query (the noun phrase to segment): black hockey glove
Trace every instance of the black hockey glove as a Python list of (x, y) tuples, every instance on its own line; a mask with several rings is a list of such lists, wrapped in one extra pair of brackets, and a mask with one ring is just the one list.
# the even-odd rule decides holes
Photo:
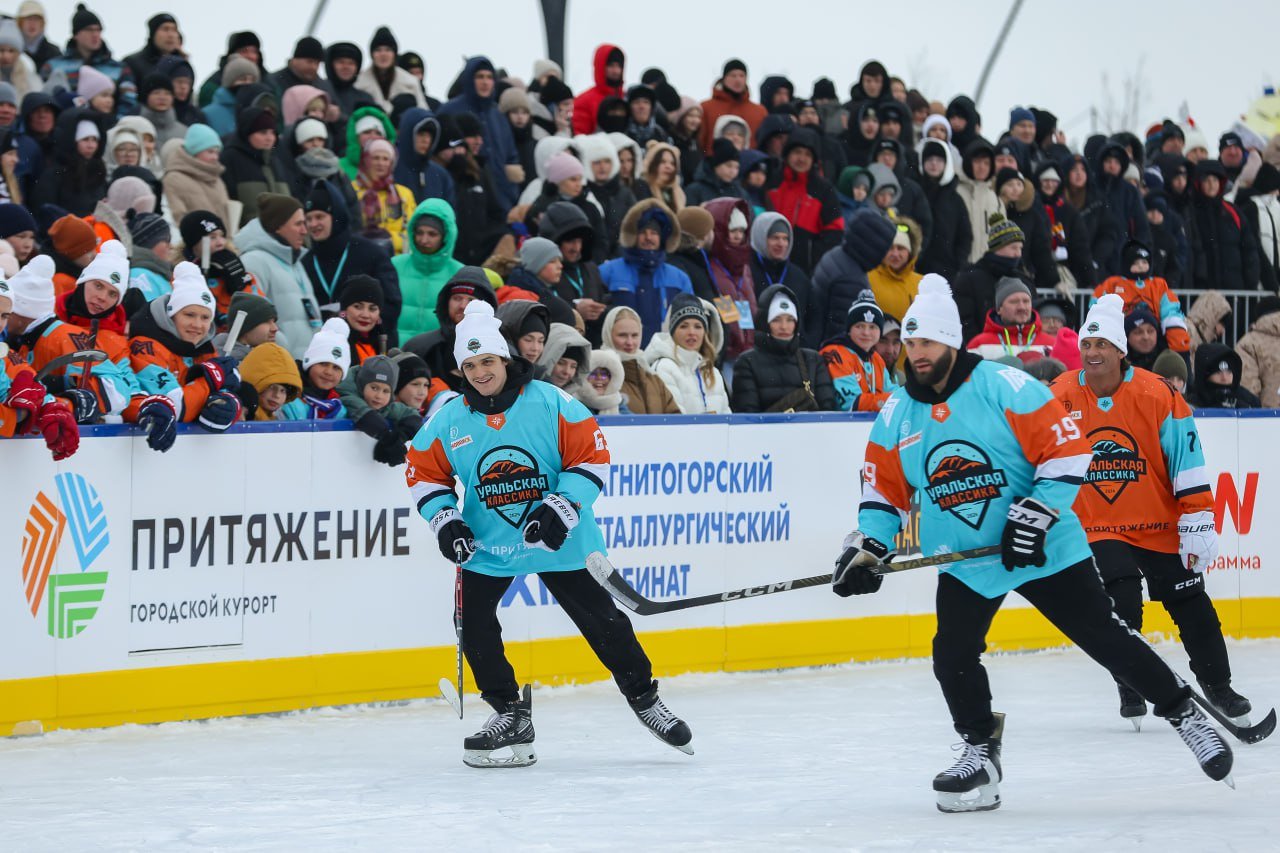
[(407, 449), (404, 440), (394, 431), (390, 431), (375, 442), (373, 453), (373, 459), (377, 462), (391, 466), (398, 466), (404, 463), (407, 455)]
[(392, 426), (388, 420), (373, 409), (368, 409), (353, 425), (355, 429), (377, 440), (382, 439), (392, 430)]
[(1009, 571), (1022, 567), (1030, 566), (1043, 567), (1046, 561), (1045, 544), (1048, 531), (1058, 521), (1058, 515), (1053, 509), (1029, 497), (1015, 499), (1009, 508), (1001, 542), (1003, 566)]
[(529, 513), (523, 533), (525, 542), (531, 546), (554, 552), (560, 550), (567, 538), (569, 533), (579, 522), (578, 507), (562, 495), (551, 493), (544, 497), (543, 501)]
[(228, 292), (237, 292), (252, 284), (252, 277), (246, 270), (240, 258), (232, 251), (225, 248), (213, 253), (210, 257), (210, 266), (208, 272), (214, 277), (222, 280)]
[(97, 396), (91, 390), (75, 387), (69, 387), (58, 392), (58, 396), (68, 400), (72, 404), (73, 412), (77, 424), (90, 424), (96, 421), (102, 413)]
[(855, 531), (847, 536), (843, 544), (844, 550), (836, 562), (832, 578), (833, 591), (841, 597), (873, 593), (879, 590), (884, 577), (871, 569), (889, 561), (893, 555), (889, 548), (879, 541)]
[(441, 553), (447, 561), (461, 565), (466, 565), (476, 552), (476, 545), (473, 531), (463, 520), (456, 508), (448, 506), (439, 510), (429, 521), (429, 527), (437, 537)]
[(239, 397), (225, 389), (210, 395), (197, 417), (197, 425), (210, 432), (217, 433), (224, 432), (241, 417), (243, 409)]
[(177, 410), (175, 405), (168, 397), (161, 395), (152, 395), (143, 399), (138, 410), (137, 424), (146, 434), (146, 440), (150, 449), (163, 453), (171, 449), (176, 439)]

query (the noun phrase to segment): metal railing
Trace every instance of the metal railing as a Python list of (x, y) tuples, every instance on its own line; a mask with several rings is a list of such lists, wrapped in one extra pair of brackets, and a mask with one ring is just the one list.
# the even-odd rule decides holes
[[(1230, 306), (1231, 312), (1223, 321), (1225, 331), (1221, 340), (1228, 345), (1234, 347), (1239, 338), (1248, 332), (1259, 300), (1277, 294), (1261, 290), (1180, 290), (1176, 292), (1181, 304), (1184, 315), (1188, 314), (1191, 306), (1202, 294), (1209, 292), (1215, 292), (1224, 297)], [(1093, 290), (1077, 290), (1073, 300), (1077, 313), (1077, 326), (1083, 321), (1093, 294)], [(1041, 297), (1053, 297), (1062, 295), (1053, 289), (1040, 288), (1037, 293)]]

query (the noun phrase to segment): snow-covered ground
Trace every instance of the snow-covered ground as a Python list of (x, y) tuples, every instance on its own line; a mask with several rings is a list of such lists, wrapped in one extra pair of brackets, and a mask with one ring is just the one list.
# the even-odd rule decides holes
[[(691, 758), (662, 745), (641, 729), (611, 684), (536, 690), (534, 703), (539, 763), (526, 769), (473, 770), (461, 764), (461, 737), (483, 724), (486, 710), (474, 695), (464, 722), (439, 700), (389, 707), (316, 711), (286, 716), (76, 732), (0, 741), (0, 848), (7, 850), (591, 850), (1070, 850), (1251, 851), (1280, 849), (1278, 737), (1251, 747), (1234, 742), (1236, 791), (1206, 779), (1167, 723), (1149, 717), (1140, 735), (1117, 716), (1115, 694), (1106, 674), (1075, 650), (996, 657), (988, 661), (997, 708), (1007, 712), (1002, 809), (989, 813), (944, 816), (934, 809), (930, 779), (952, 761), (953, 735), (929, 667), (924, 661), (749, 674), (690, 675), (664, 682), (667, 703), (692, 724), (697, 754)], [(1280, 640), (1231, 644), (1236, 686), (1262, 711), (1280, 701)], [(1159, 651), (1186, 673), (1181, 647), (1165, 643)]]

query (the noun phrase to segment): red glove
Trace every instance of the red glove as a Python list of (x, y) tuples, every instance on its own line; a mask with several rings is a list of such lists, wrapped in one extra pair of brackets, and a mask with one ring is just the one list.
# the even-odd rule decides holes
[(65, 459), (74, 454), (78, 448), (80, 440), (78, 428), (74, 417), (68, 407), (56, 402), (52, 402), (41, 406), (36, 422), (46, 442), (47, 447), (52, 451), (54, 461)]
[(30, 432), (36, 427), (37, 418), (47, 392), (46, 388), (34, 378), (34, 372), (24, 371), (19, 373), (13, 378), (9, 396), (5, 402), (14, 409), (26, 414), (18, 429), (18, 434)]

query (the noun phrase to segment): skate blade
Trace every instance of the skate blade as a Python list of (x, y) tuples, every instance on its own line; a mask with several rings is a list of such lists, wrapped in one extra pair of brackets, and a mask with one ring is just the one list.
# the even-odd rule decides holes
[(988, 784), (980, 786), (972, 791), (960, 793), (942, 792), (936, 792), (938, 811), (945, 813), (958, 813), (994, 810), (1000, 808), (1001, 802), (997, 784)]
[(688, 744), (681, 746), (669, 743), (659, 735), (646, 727), (646, 730), (650, 730), (651, 735), (665, 745), (689, 755), (694, 755), (694, 751), (691, 744), (691, 740)]
[(502, 750), (464, 750), (463, 763), (468, 766), (479, 769), (501, 769), (530, 766), (536, 763), (537, 757), (531, 744), (521, 744), (503, 748), (510, 750), (510, 756), (494, 755)]
[(1233, 778), (1231, 774), (1229, 774), (1223, 778), (1222, 781), (1233, 790), (1235, 790), (1236, 786)]
[(1136, 716), (1128, 718), (1133, 727), (1134, 731), (1140, 733), (1142, 724), (1144, 717), (1140, 716)]

